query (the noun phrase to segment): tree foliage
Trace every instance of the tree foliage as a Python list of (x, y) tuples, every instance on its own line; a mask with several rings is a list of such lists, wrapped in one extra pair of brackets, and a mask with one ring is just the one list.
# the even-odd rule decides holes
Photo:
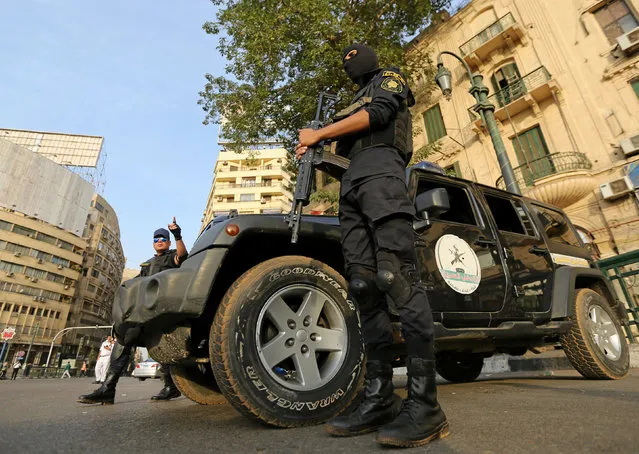
[(430, 23), (433, 14), (448, 4), (450, 0), (261, 0), (210, 0), (219, 7), (216, 20), (203, 24), (204, 31), (219, 37), (218, 51), (227, 59), (226, 74), (221, 76), (206, 74), (206, 83), (198, 101), (206, 113), (204, 123), (219, 122), (222, 114), (226, 121), (223, 131), (225, 138), (239, 149), (258, 142), (265, 137), (274, 137), (291, 146), (298, 129), (303, 127), (313, 118), (318, 94), (326, 90), (342, 94), (342, 105), (347, 104), (351, 97), (353, 86), (341, 67), (342, 50), (348, 45), (355, 42), (368, 44), (377, 51), (382, 66), (398, 66), (408, 75), (420, 80), (420, 88), (429, 89), (433, 65), (425, 51), (413, 49), (407, 56), (406, 45), (410, 37)]

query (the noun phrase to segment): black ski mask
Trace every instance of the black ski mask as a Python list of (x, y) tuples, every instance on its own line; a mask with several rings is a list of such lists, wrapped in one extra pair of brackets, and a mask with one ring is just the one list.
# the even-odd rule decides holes
[[(350, 79), (361, 87), (367, 82), (367, 75), (379, 69), (379, 65), (377, 56), (374, 50), (366, 45), (358, 44), (352, 44), (344, 49), (343, 55), (343, 67)], [(353, 50), (357, 50), (357, 54), (348, 60), (344, 60), (348, 53)]]

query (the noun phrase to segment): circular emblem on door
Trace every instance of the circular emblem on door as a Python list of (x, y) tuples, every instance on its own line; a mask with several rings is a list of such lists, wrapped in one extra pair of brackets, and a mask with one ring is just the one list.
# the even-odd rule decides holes
[(435, 247), (435, 255), (438, 268), (447, 285), (457, 292), (463, 294), (472, 294), (478, 287), (481, 280), (481, 267), (477, 256), (474, 251), (467, 242), (455, 235), (447, 234), (439, 238)]

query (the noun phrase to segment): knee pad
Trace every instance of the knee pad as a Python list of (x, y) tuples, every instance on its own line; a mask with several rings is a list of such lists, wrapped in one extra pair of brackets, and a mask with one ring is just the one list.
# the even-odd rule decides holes
[(380, 295), (380, 293), (375, 281), (375, 276), (374, 272), (365, 268), (358, 266), (354, 266), (350, 276), (348, 289), (352, 299), (356, 303), (360, 310), (360, 312), (365, 312), (375, 307)]
[(377, 255), (378, 263), (378, 270), (376, 276), (376, 282), (379, 289), (388, 294), (393, 300), (398, 308), (403, 307), (409, 300), (411, 293), (411, 287), (416, 284), (416, 274), (413, 269), (412, 265), (404, 265), (396, 255), (390, 252), (384, 251), (379, 251)]

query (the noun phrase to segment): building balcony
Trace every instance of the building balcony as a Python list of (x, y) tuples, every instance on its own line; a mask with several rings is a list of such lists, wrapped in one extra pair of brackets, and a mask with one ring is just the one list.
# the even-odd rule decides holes
[[(559, 91), (559, 86), (545, 67), (541, 66), (522, 77), (512, 82), (506, 87), (489, 96), (487, 100), (495, 106), (494, 114), (496, 119), (503, 122), (527, 109), (535, 109), (540, 102), (550, 97), (555, 93)], [(474, 106), (469, 109), (471, 117), (479, 127), (480, 119), (479, 114), (475, 113)]]
[(521, 41), (524, 36), (524, 30), (522, 26), (516, 22), (512, 13), (508, 13), (481, 31), (459, 47), (461, 55), (469, 65), (477, 67), (488, 58), (491, 53), (500, 48), (513, 46), (516, 42)]
[[(564, 208), (569, 206), (583, 198), (591, 192), (596, 185), (591, 175), (592, 164), (585, 154), (577, 152), (562, 152), (551, 154), (531, 161), (524, 165), (514, 168), (515, 177), (524, 195), (543, 202)], [(501, 189), (507, 189), (502, 176), (496, 181), (496, 186)]]

